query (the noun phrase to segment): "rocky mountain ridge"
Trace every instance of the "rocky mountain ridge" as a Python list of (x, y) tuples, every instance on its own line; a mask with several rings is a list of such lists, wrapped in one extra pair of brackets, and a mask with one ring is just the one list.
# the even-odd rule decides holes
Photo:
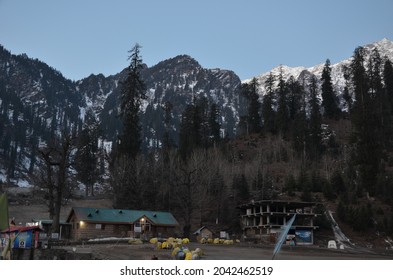
[[(325, 62), (308, 68), (301, 66), (295, 67), (291, 67), (284, 65), (280, 65), (274, 68), (269, 71), (256, 76), (254, 77), (259, 81), (259, 92), (262, 97), (266, 92), (264, 84), (271, 72), (277, 78), (282, 70), (283, 79), (286, 81), (292, 76), (297, 80), (302, 83), (303, 78), (309, 77), (313, 75), (320, 81)], [(331, 65), (331, 74), (333, 86), (337, 94), (342, 102), (342, 95), (345, 85), (344, 68), (349, 66), (351, 62), (351, 57)], [(392, 61), (393, 59), (393, 41), (386, 38), (382, 39), (382, 40), (363, 46), (366, 54), (366, 64), (371, 51), (375, 48), (377, 48), (382, 59), (387, 58)], [(341, 101), (342, 109), (346, 110), (346, 108)], [(241, 81), (244, 83), (251, 81), (251, 79)]]
[[(102, 74), (92, 75), (78, 81), (72, 81), (64, 77), (60, 72), (37, 59), (31, 59), (26, 54), (14, 55), (0, 45), (0, 161), (2, 165), (0, 172), (0, 181), (6, 181), (17, 176), (16, 172), (29, 172), (33, 170), (36, 159), (34, 148), (47, 143), (55, 133), (60, 133), (62, 129), (79, 130), (85, 121), (86, 111), (91, 110), (102, 125), (102, 140), (109, 143), (117, 138), (122, 126), (119, 117), (119, 95), (122, 81), (126, 74), (126, 69), (116, 74), (106, 77)], [(164, 132), (165, 106), (171, 104), (170, 136), (174, 143), (178, 143), (181, 116), (187, 106), (197, 98), (204, 97), (209, 104), (216, 103), (220, 111), (221, 135), (231, 137), (236, 136), (239, 119), (247, 112), (247, 102), (240, 92), (242, 82), (234, 72), (229, 70), (203, 68), (196, 60), (187, 55), (180, 55), (161, 62), (151, 67), (144, 66), (141, 74), (147, 89), (147, 99), (143, 101), (141, 119), (143, 131), (142, 145), (144, 150), (160, 147)], [(264, 83), (271, 72), (277, 77), (281, 70), (285, 81), (291, 76), (300, 81), (304, 80), (313, 75), (320, 79), (323, 63), (312, 67), (290, 67), (282, 65), (256, 77), (260, 85), (260, 97), (265, 93)], [(332, 65), (332, 81), (337, 94), (341, 100), (345, 82), (343, 68), (351, 63), (351, 57)], [(393, 42), (387, 39), (363, 46), (368, 55), (374, 47), (378, 49), (382, 58), (386, 57), (393, 61)], [(342, 102), (342, 109), (346, 109)]]

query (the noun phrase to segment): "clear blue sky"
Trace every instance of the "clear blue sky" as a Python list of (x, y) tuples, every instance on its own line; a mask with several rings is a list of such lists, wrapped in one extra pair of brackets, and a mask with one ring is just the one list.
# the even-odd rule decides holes
[(143, 60), (148, 66), (152, 66), (165, 59), (181, 54), (187, 54), (195, 58), (203, 67), (229, 69), (235, 71), (242, 80), (263, 73), (280, 64), (292, 66), (311, 66), (323, 62), (328, 58), (334, 63), (351, 56), (355, 47), (387, 38), (393, 41), (393, 0), (268, 0), (199, 0), (195, 1), (177, 0), (112, 0), (108, 1), (90, 0), (0, 0), (0, 44), (15, 54), (25, 53), (31, 57), (40, 59), (63, 73), (65, 77), (75, 80), (94, 74), (102, 73), (106, 75), (115, 74), (127, 66), (127, 51), (137, 42), (143, 46), (142, 52)]

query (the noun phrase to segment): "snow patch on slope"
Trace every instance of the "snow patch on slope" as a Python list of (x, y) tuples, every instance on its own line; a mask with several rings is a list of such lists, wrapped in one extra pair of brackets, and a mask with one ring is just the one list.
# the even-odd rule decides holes
[[(284, 65), (280, 65), (265, 73), (263, 73), (254, 77), (258, 80), (260, 87), (259, 92), (262, 96), (266, 93), (265, 86), (265, 82), (270, 74), (271, 73), (277, 78), (282, 70), (283, 80), (286, 81), (292, 76), (298, 81), (301, 77), (302, 73), (308, 72), (309, 74), (313, 75), (318, 79), (320, 79), (322, 75), (322, 71), (325, 63), (322, 63), (308, 68), (300, 66), (298, 67), (291, 67)], [(349, 66), (351, 62), (351, 58), (347, 59), (331, 65), (331, 73), (332, 81), (334, 88), (339, 96), (341, 95), (343, 91), (345, 86), (345, 82), (343, 68), (345, 66)], [(370, 44), (363, 46), (366, 52), (365, 61), (367, 61), (370, 53), (374, 48), (377, 48), (379, 52), (382, 59), (386, 57), (393, 62), (393, 42), (385, 38), (380, 41)], [(252, 79), (242, 80), (242, 83), (249, 83)], [(276, 80), (276, 86), (278, 83)]]

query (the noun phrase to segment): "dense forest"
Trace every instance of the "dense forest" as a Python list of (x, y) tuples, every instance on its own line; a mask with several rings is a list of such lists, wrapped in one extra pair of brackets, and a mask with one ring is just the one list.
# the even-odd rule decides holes
[[(242, 116), (238, 125), (240, 133), (235, 139), (224, 139), (220, 133), (219, 111), (216, 104), (207, 102), (205, 98), (194, 98), (182, 114), (178, 146), (173, 145), (171, 139), (167, 137), (161, 148), (152, 150), (145, 155), (138, 153), (137, 140), (141, 138), (137, 114), (123, 117), (124, 130), (117, 149), (112, 150), (112, 156), (124, 155), (111, 172), (117, 207), (159, 209), (173, 211), (183, 218), (184, 234), (188, 235), (193, 225), (221, 223), (233, 231), (239, 230), (236, 206), (251, 199), (278, 199), (285, 196), (307, 201), (338, 201), (337, 214), (342, 221), (350, 224), (354, 230), (362, 231), (372, 228), (391, 234), (393, 229), (393, 217), (390, 213), (393, 205), (392, 166), (392, 156), (393, 70), (391, 61), (380, 57), (378, 50), (374, 49), (367, 61), (363, 48), (359, 47), (354, 52), (350, 66), (345, 70), (347, 83), (344, 94), (348, 111), (341, 111), (338, 97), (332, 87), (330, 63), (327, 59), (320, 82), (313, 76), (299, 82), (292, 78), (285, 82), (282, 75), (270, 75), (266, 82), (267, 94), (260, 100), (257, 79), (242, 85), (241, 93), (248, 101), (246, 114)], [(123, 87), (133, 94), (123, 95), (122, 108), (128, 107), (123, 103), (132, 101), (130, 112), (138, 108), (138, 100), (143, 99), (143, 81), (126, 81)], [(167, 105), (168, 115), (165, 126), (170, 126), (170, 104)], [(381, 200), (388, 209), (371, 202), (376, 199)], [(138, 76), (134, 62), (133, 75)], [(126, 144), (125, 139), (133, 140)]]
[[(237, 135), (229, 137), (222, 127), (222, 108), (217, 103), (203, 95), (195, 95), (181, 113), (180, 119), (172, 112), (177, 109), (171, 100), (166, 100), (161, 109), (165, 120), (154, 124), (162, 132), (162, 139), (146, 147), (142, 145), (145, 138), (140, 108), (147, 97), (146, 84), (142, 74), (144, 68), (138, 44), (130, 52), (130, 64), (120, 83), (119, 99), (112, 102), (119, 105), (117, 117), (121, 123), (110, 149), (105, 146), (105, 130), (99, 117), (92, 111), (87, 110), (82, 123), (75, 107), (65, 107), (55, 112), (45, 112), (51, 116), (52, 124), (42, 123), (42, 110), (37, 107), (28, 112), (4, 81), (0, 86), (0, 152), (3, 157), (3, 168), (12, 179), (18, 157), (26, 157), (24, 166), (36, 183), (47, 188), (50, 217), (57, 219), (64, 198), (72, 195), (72, 189), (80, 185), (84, 186), (86, 196), (92, 196), (103, 190), (97, 186), (107, 185), (106, 194), (113, 196), (113, 205), (117, 208), (160, 210), (171, 211), (179, 218), (185, 236), (200, 225), (217, 225), (232, 232), (240, 232), (237, 206), (252, 199), (291, 199), (320, 202), (334, 206), (340, 220), (360, 232), (372, 229), (393, 235), (393, 118), (393, 63), (374, 49), (367, 57), (362, 47), (355, 49), (349, 66), (344, 69), (345, 89), (340, 99), (333, 86), (330, 61), (326, 60), (320, 80), (313, 75), (304, 75), (302, 79), (284, 79), (282, 72), (278, 75), (270, 74), (264, 85), (266, 92), (262, 96), (258, 79), (240, 85), (238, 93), (244, 107), (236, 127)], [(54, 103), (63, 98), (79, 98), (68, 94), (68, 84), (62, 84), (64, 95), (52, 97)], [(179, 130), (173, 130), (175, 121), (179, 123)]]

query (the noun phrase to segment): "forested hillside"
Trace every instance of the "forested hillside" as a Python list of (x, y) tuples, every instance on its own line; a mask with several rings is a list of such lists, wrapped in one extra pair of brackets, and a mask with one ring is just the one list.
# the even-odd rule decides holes
[[(330, 210), (336, 211), (338, 218), (354, 231), (392, 235), (393, 231), (393, 137), (393, 82), (392, 51), (385, 48), (393, 44), (385, 40), (383, 44), (370, 45), (356, 48), (352, 57), (339, 66), (331, 65), (329, 60), (314, 71), (305, 69), (292, 76), (293, 71), (283, 66), (261, 77), (257, 77), (242, 83), (233, 71), (204, 69), (192, 58), (184, 55), (166, 60), (149, 68), (143, 63), (140, 46), (136, 45), (131, 51), (130, 66), (114, 76), (92, 75), (80, 81), (69, 81), (56, 70), (37, 60), (29, 59), (26, 55), (16, 56), (0, 48), (0, 168), (3, 187), (22, 182), (39, 186), (47, 191), (50, 218), (57, 218), (64, 199), (72, 196), (78, 188), (87, 196), (102, 195), (113, 197), (114, 207), (172, 211), (179, 219), (185, 236), (201, 225), (212, 225), (234, 232), (240, 231), (237, 206), (252, 199), (291, 199), (320, 202)], [(326, 222), (322, 219), (318, 224), (324, 228)], [(318, 212), (323, 213), (325, 209), (321, 206)]]

